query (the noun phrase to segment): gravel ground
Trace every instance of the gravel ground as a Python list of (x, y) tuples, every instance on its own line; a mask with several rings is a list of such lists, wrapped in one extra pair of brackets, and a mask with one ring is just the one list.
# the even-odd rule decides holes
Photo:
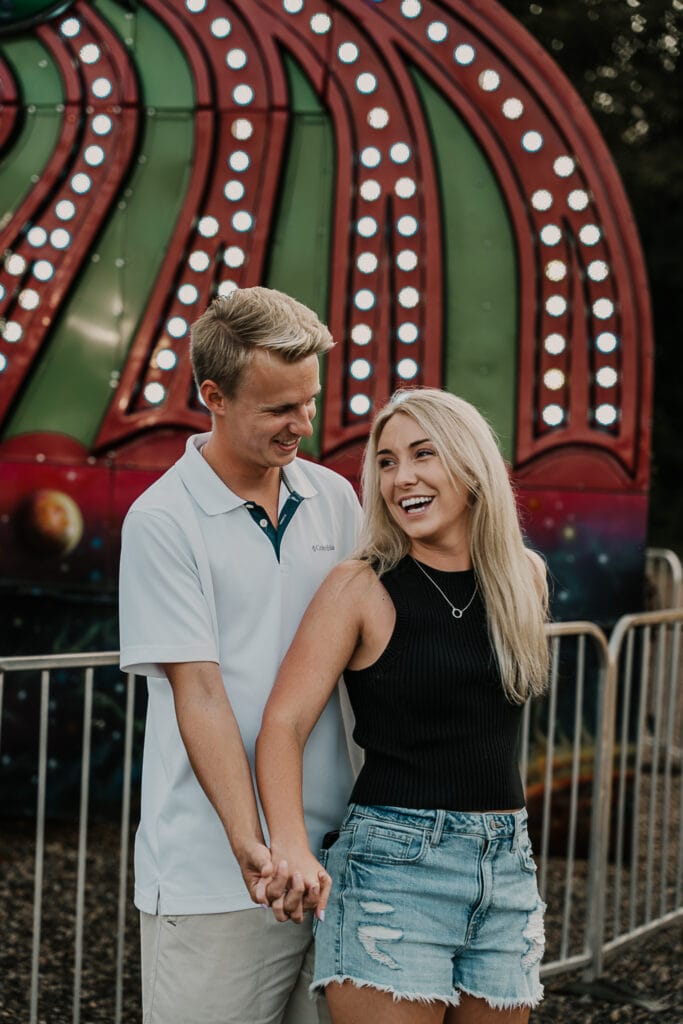
[[(552, 978), (546, 982), (546, 998), (532, 1016), (533, 1024), (602, 1024), (656, 1021), (660, 1024), (683, 1024), (683, 928), (681, 920), (630, 946), (606, 964), (605, 977), (616, 989), (614, 1002), (570, 990), (579, 979), (577, 974)], [(38, 1019), (41, 1024), (66, 1024), (73, 1019), (73, 979), (78, 836), (72, 826), (49, 824), (46, 835)], [(25, 1024), (29, 1019), (34, 851), (34, 824), (3, 820), (0, 831), (0, 1021)], [(116, 940), (119, 835), (114, 825), (91, 825), (88, 849), (80, 1020), (85, 1024), (114, 1021), (116, 1000)], [(128, 899), (123, 983), (122, 1024), (140, 1024), (137, 916)], [(561, 929), (559, 913), (565, 887), (563, 861), (549, 861), (546, 890), (552, 893), (547, 921), (550, 958), (557, 955)], [(576, 910), (572, 917), (571, 953), (582, 941), (582, 923), (585, 904), (582, 864), (578, 863), (574, 882)], [(658, 1009), (637, 1004), (639, 999), (659, 1003)]]

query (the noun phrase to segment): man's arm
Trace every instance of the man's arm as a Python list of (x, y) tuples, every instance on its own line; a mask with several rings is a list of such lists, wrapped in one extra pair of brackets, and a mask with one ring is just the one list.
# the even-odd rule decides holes
[(262, 833), (250, 769), (238, 725), (226, 694), (218, 664), (211, 662), (190, 662), (163, 665), (172, 689), (178, 726), (193, 770), (202, 788), (218, 814), (238, 863), (251, 898), (258, 903), (264, 903), (266, 880), (271, 894), (283, 892), (287, 880), (286, 865), (279, 865), (276, 871)]

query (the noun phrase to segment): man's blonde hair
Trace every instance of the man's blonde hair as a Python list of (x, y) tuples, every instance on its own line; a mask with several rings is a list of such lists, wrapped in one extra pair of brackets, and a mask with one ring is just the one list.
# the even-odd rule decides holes
[(230, 295), (216, 297), (191, 328), (190, 356), (197, 388), (206, 380), (213, 380), (226, 398), (234, 397), (244, 371), (257, 349), (267, 350), (289, 363), (329, 351), (334, 343), (328, 329), (311, 309), (280, 291), (259, 286), (234, 290)]
[(544, 626), (547, 615), (547, 586), (539, 593), (537, 575), (524, 546), (514, 494), (507, 469), (492, 429), (478, 410), (464, 399), (437, 389), (401, 389), (375, 417), (365, 453), (362, 476), (365, 523), (358, 555), (373, 564), (380, 575), (395, 566), (410, 551), (410, 540), (391, 516), (381, 495), (377, 453), (380, 436), (389, 419), (400, 413), (411, 417), (434, 446), (451, 482), (465, 488), (470, 498), (469, 546), (477, 584), (486, 604), (490, 637), (496, 653), (505, 692), (512, 702), (523, 702), (529, 695), (541, 693), (547, 684), (549, 655)]

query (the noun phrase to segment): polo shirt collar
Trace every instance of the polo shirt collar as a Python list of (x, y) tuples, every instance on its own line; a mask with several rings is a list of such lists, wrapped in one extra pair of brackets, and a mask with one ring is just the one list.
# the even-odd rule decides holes
[[(210, 432), (188, 437), (184, 454), (176, 464), (176, 468), (183, 483), (206, 515), (218, 515), (242, 506), (249, 500), (236, 494), (225, 485), (204, 459), (200, 450), (210, 437)], [(297, 459), (285, 467), (283, 471), (289, 490), (297, 493), (303, 498), (310, 498), (316, 496), (317, 492), (306, 472), (301, 461)]]

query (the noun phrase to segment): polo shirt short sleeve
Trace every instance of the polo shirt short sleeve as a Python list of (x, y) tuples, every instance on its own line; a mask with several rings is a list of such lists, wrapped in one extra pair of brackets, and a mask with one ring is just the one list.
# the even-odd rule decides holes
[(120, 586), (121, 599), (120, 608), (121, 636), (125, 638), (125, 647), (121, 652), (121, 667), (136, 674), (155, 677), (163, 674), (161, 664), (202, 661), (219, 662), (215, 633), (212, 627), (212, 612), (207, 601), (190, 547), (177, 522), (161, 511), (133, 510), (126, 519), (123, 534), (126, 556), (121, 565)]

